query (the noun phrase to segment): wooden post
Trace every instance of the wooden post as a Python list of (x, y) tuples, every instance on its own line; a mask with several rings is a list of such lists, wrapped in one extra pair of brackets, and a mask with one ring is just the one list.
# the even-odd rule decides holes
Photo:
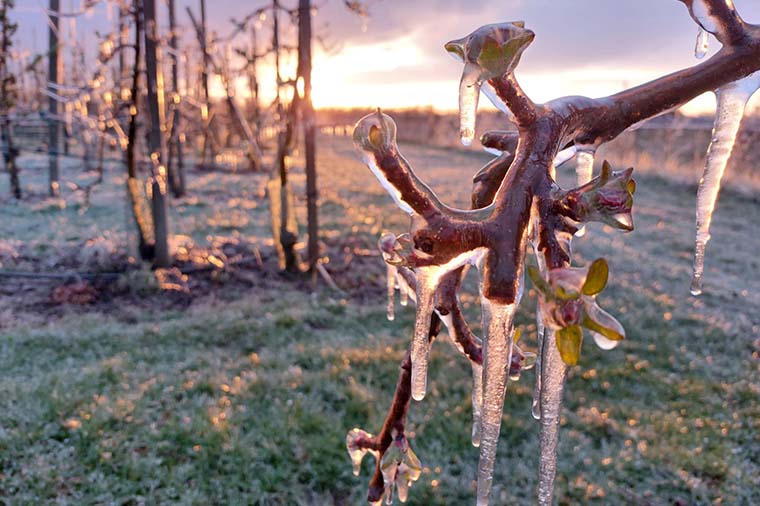
[[(54, 197), (60, 194), (60, 161), (59, 154), (61, 146), (61, 125), (58, 117), (60, 108), (57, 99), (51, 96), (48, 100), (48, 109), (50, 116), (48, 123), (49, 134), (48, 139), (49, 165), (49, 195)], [(59, 48), (60, 0), (50, 0), (49, 5), (50, 19), (48, 57), (48, 72), (49, 92), (56, 94), (60, 91), (53, 86), (59, 85), (62, 72), (61, 54)]]
[(315, 265), (319, 258), (318, 225), (318, 198), (316, 164), (316, 151), (314, 111), (311, 99), (311, 73), (312, 69), (311, 58), (312, 53), (311, 48), (312, 33), (311, 28), (311, 0), (299, 0), (299, 14), (298, 87), (303, 87), (301, 103), (301, 116), (303, 124), (305, 151), (305, 160), (307, 212), (308, 248), (308, 262), (310, 270), (315, 273)]
[(160, 56), (156, 0), (144, 0), (143, 6), (146, 74), (147, 82), (147, 104), (150, 116), (150, 128), (148, 138), (151, 161), (153, 165), (153, 173), (151, 184), (152, 211), (154, 226), (155, 250), (154, 267), (168, 267), (170, 263), (168, 244), (168, 224), (167, 181), (165, 164), (166, 156), (166, 148), (163, 132), (165, 104), (164, 99), (164, 84)]

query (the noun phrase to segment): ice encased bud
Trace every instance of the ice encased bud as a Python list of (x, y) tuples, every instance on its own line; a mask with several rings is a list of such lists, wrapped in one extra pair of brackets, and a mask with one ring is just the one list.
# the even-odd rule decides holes
[(535, 268), (529, 266), (529, 274), (539, 293), (540, 318), (546, 328), (556, 332), (556, 339), (563, 361), (569, 365), (577, 364), (582, 338), (582, 327), (590, 331), (596, 343), (601, 349), (609, 350), (617, 346), (625, 337), (624, 328), (615, 318), (598, 306), (596, 296), (605, 288), (608, 277), (608, 267), (605, 259), (597, 259), (587, 268), (565, 268), (553, 269), (548, 272), (547, 279)]
[(421, 464), (418, 458), (409, 445), (405, 437), (402, 435), (395, 438), (383, 455), (380, 464), (380, 468), (383, 478), (384, 483), (386, 504), (392, 504), (394, 486), (397, 490), (399, 499), (402, 503), (407, 501), (408, 495), (408, 490), (414, 481), (418, 480), (421, 474)]
[[(484, 25), (465, 37), (447, 42), (444, 47), (453, 57), (465, 65), (460, 82), (459, 104), (460, 124), (460, 136), (462, 144), (469, 146), (474, 140), (477, 109), (481, 87), (484, 81), (511, 73), (518, 64), (523, 51), (532, 41), (535, 35), (531, 30), (525, 29), (523, 21)], [(497, 99), (494, 104), (502, 110), (501, 105)], [(493, 94), (489, 93), (489, 99), (494, 100)]]
[(567, 191), (558, 196), (558, 202), (563, 215), (579, 223), (586, 223), (592, 221), (601, 222), (624, 231), (630, 231), (634, 229), (632, 215), (633, 198), (637, 184), (632, 178), (633, 168), (614, 172), (606, 160), (603, 164), (601, 174), (582, 186)]
[(356, 148), (362, 155), (362, 159), (401, 210), (410, 215), (415, 214), (408, 203), (403, 200), (400, 192), (388, 179), (378, 164), (377, 155), (391, 151), (397, 154), (396, 133), (396, 124), (390, 116), (384, 114), (378, 109), (375, 113), (367, 114), (356, 123), (353, 134), (353, 141)]
[(510, 73), (517, 65), (524, 50), (533, 40), (535, 36), (534, 32), (525, 28), (524, 21), (515, 21), (482, 26), (463, 38), (450, 41), (443, 46), (454, 58), (461, 62), (474, 64), (480, 68), (480, 79), (483, 81)]
[(375, 112), (367, 115), (362, 118), (356, 123), (353, 135), (353, 141), (356, 148), (361, 151), (377, 152), (377, 151), (396, 147), (396, 125), (391, 117), (383, 113), (379, 109)]
[(361, 444), (373, 438), (372, 434), (366, 432), (358, 428), (354, 428), (346, 435), (346, 447), (352, 462), (354, 475), (358, 476), (360, 472), (361, 466), (364, 456), (368, 453), (377, 458), (377, 452)]

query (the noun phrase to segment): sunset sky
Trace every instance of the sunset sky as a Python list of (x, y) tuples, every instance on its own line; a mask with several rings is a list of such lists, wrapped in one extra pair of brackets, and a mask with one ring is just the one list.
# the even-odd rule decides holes
[[(481, 25), (501, 21), (525, 20), (527, 26), (536, 32), (536, 39), (523, 57), (517, 75), (527, 92), (537, 102), (565, 95), (603, 96), (696, 63), (693, 52), (697, 28), (678, 0), (504, 0), (500, 1), (372, 0), (368, 2), (370, 17), (364, 22), (346, 9), (341, 0), (322, 0), (314, 3), (321, 6), (315, 20), (315, 29), (327, 42), (328, 52), (317, 44), (314, 63), (314, 103), (318, 107), (380, 106), (386, 108), (431, 106), (439, 110), (456, 110), (461, 65), (443, 51), (443, 44), (448, 40), (461, 37)], [(39, 53), (45, 46), (47, 37), (43, 7), (48, 0), (17, 0), (16, 18), (20, 25), (20, 48)], [(230, 17), (241, 17), (266, 3), (246, 0), (217, 0), (208, 2), (211, 29), (225, 35), (231, 30)], [(107, 32), (112, 25), (105, 7), (99, 7), (89, 16), (78, 20), (77, 34), (87, 48), (96, 48), (94, 31)], [(749, 22), (760, 22), (760, 2), (753, 0), (735, 0), (736, 7)], [(198, 0), (177, 0), (180, 24), (189, 28), (185, 5), (198, 11)], [(706, 95), (689, 105), (688, 112), (708, 111), (715, 100)], [(271, 64), (261, 71), (263, 83), (271, 83), (273, 74)], [(61, 0), (64, 8), (77, 9), (81, 0)], [(295, 6), (298, 2), (283, 0), (284, 5)], [(712, 40), (711, 55), (719, 44)], [(161, 10), (162, 23), (166, 23), (166, 12)], [(295, 31), (290, 30), (284, 37), (295, 37)], [(273, 90), (269, 87), (264, 93), (271, 96)], [(240, 83), (241, 94), (247, 93)], [(262, 30), (269, 25), (265, 19)]]

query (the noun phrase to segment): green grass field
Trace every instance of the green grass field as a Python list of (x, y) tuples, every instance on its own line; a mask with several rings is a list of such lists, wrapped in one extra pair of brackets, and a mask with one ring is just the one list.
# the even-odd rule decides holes
[[(356, 158), (347, 138), (323, 138), (319, 150), (323, 238), (332, 257), (328, 267), (345, 293), (320, 287), (314, 294), (279, 276), (251, 270), (263, 280), (247, 289), (220, 279), (213, 289), (184, 306), (153, 304), (160, 296), (114, 298), (108, 305), (48, 307), (26, 303), (19, 283), (3, 279), (0, 298), (0, 503), (11, 505), (353, 505), (362, 503), (373, 464), (368, 456), (359, 478), (354, 477), (344, 445), (346, 431), (356, 426), (375, 433), (381, 425), (395, 384), (398, 365), (410, 338), (413, 308), (398, 308), (396, 321), (386, 321), (381, 259), (371, 253), (381, 231), (403, 232), (408, 222)], [(689, 297), (695, 187), (679, 186), (653, 174), (637, 177), (634, 232), (626, 235), (595, 225), (576, 243), (579, 266), (603, 255), (611, 264), (610, 286), (599, 301), (626, 326), (628, 339), (613, 351), (601, 352), (587, 339), (579, 365), (571, 369), (566, 393), (556, 493), (559, 504), (703, 505), (760, 505), (760, 236), (757, 232), (758, 200), (725, 191), (719, 203), (708, 253), (704, 296)], [(411, 505), (473, 505), (478, 451), (470, 445), (470, 366), (442, 339), (434, 347), (427, 398), (411, 408), (409, 430), (425, 471), (408, 499)], [(0, 181), (0, 238), (2, 245), (46, 257), (105, 233), (123, 250), (127, 239), (119, 174), (110, 172), (105, 185), (94, 194), (92, 207), (80, 217), (70, 194), (68, 206), (35, 197), (19, 204), (8, 200), (7, 178)], [(212, 236), (234, 234), (260, 246), (268, 269), (272, 267), (262, 176), (240, 173), (191, 174), (190, 196), (173, 204), (173, 230), (204, 246)], [(528, 372), (508, 390), (493, 493), (494, 504), (533, 504), (537, 467), (538, 425), (530, 415), (533, 372)], [(401, 146), (411, 162), (448, 204), (467, 206), (471, 176), (488, 157), (454, 150)], [(527, 294), (519, 317), (527, 348), (535, 351), (534, 293)], [(477, 294), (462, 298), (474, 327), (479, 331)], [(37, 169), (27, 169), (21, 180), (42, 192)], [(23, 268), (25, 259), (5, 260), (3, 269)], [(294, 174), (296, 186), (303, 185), (303, 175)]]

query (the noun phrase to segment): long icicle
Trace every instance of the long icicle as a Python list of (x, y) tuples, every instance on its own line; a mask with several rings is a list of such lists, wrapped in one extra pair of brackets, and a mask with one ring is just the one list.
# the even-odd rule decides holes
[(540, 408), (541, 412), (539, 441), (540, 445), (539, 464), (538, 506), (552, 506), (555, 476), (556, 472), (561, 410), (563, 393), (567, 374), (567, 367), (562, 360), (556, 343), (555, 331), (549, 328), (544, 328), (543, 350), (541, 367), (543, 372), (540, 393)]
[(418, 268), (416, 272), (416, 299), (417, 305), (413, 339), (411, 346), (411, 358), (412, 364), (411, 379), (412, 399), (420, 401), (425, 397), (430, 346), (429, 335), (430, 320), (435, 308), (435, 292), (440, 279), (440, 270), (434, 267)]
[(471, 399), (472, 401), (472, 419), (471, 442), (474, 447), (479, 447), (481, 442), (481, 426), (483, 402), (483, 369), (481, 365), (471, 360), (473, 379)]
[(476, 118), (480, 92), (481, 87), (480, 74), (481, 69), (476, 65), (471, 63), (466, 63), (464, 69), (460, 82), (459, 99), (460, 139), (464, 146), (470, 146), (473, 141), (475, 133)]
[(697, 197), (695, 254), (693, 265), (693, 273), (690, 291), (692, 295), (702, 294), (702, 282), (704, 267), (705, 248), (710, 238), (709, 230), (723, 175), (730, 159), (748, 100), (760, 86), (760, 72), (755, 74), (717, 90), (717, 108), (712, 139), (708, 150), (706, 164), (699, 186)]
[(493, 473), (503, 411), (503, 407), (513, 347), (512, 332), (515, 304), (505, 305), (493, 304), (483, 297), (482, 308), (484, 336), (483, 341), (483, 400), (480, 435), (480, 455), (478, 469), (477, 492), (477, 506), (488, 506), (493, 477)]

